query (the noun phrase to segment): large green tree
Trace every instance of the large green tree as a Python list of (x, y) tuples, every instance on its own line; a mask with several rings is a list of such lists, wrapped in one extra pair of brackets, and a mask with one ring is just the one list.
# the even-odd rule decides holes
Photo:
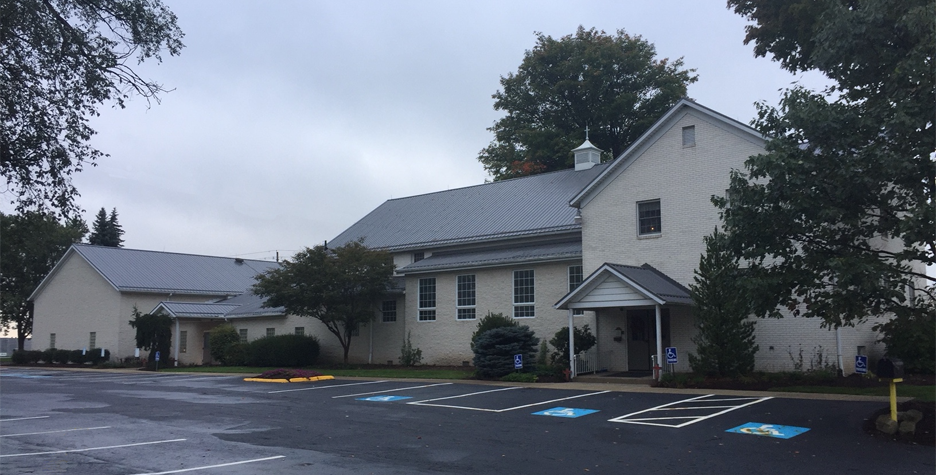
[(163, 50), (174, 56), (181, 52), (183, 34), (176, 24), (176, 16), (158, 0), (4, 0), (0, 5), (0, 169), (8, 189), (19, 209), (53, 208), (68, 215), (78, 210), (73, 200), (77, 193), (70, 178), (104, 154), (88, 143), (95, 132), (89, 124), (89, 118), (98, 115), (99, 106), (109, 102), (121, 107), (132, 94), (143, 96), (147, 101), (156, 100), (165, 89), (159, 84), (138, 75), (133, 64), (152, 58), (160, 62)]
[(821, 318), (826, 326), (851, 325), (871, 315), (891, 313), (900, 319), (914, 312), (912, 293), (932, 293), (934, 277), (926, 276), (920, 264), (936, 264), (936, 184), (934, 110), (936, 91), (933, 56), (936, 46), (936, 4), (929, 0), (730, 0), (727, 5), (754, 22), (748, 27), (746, 42), (753, 42), (756, 56), (771, 56), (790, 72), (816, 70), (826, 75), (834, 84), (823, 92), (794, 87), (784, 93), (778, 109), (761, 104), (755, 125), (769, 139), (765, 152), (746, 161), (744, 170), (733, 171), (728, 200), (718, 199), (733, 250), (748, 262), (750, 282), (758, 287), (753, 303), (756, 314), (778, 316), (784, 306), (795, 315)]
[(381, 250), (369, 249), (360, 242), (351, 242), (338, 248), (330, 249), (323, 244), (300, 251), (290, 260), (283, 261), (280, 267), (259, 275), (253, 289), (256, 294), (265, 298), (265, 307), (282, 307), (290, 314), (315, 318), (321, 321), (338, 339), (344, 351), (344, 362), (347, 363), (352, 338), (361, 326), (371, 322), (375, 315), (376, 303), (388, 292), (394, 267), (390, 254)]
[(112, 247), (122, 247), (124, 231), (119, 223), (116, 208), (113, 208), (109, 216), (103, 207), (97, 213), (95, 220), (92, 225), (91, 233), (89, 236), (89, 244)]
[(711, 235), (705, 237), (706, 249), (694, 274), (694, 282), (689, 286), (695, 307), (696, 326), (698, 331), (692, 340), (696, 345), (696, 351), (688, 355), (690, 366), (695, 372), (707, 375), (723, 377), (734, 377), (750, 373), (754, 370), (756, 354), (759, 348), (755, 341), (755, 321), (751, 319), (751, 303), (745, 283), (745, 275), (739, 264), (738, 257), (729, 250), (726, 235), (716, 229)]
[(605, 158), (617, 156), (643, 133), (686, 93), (687, 85), (696, 81), (693, 69), (684, 69), (682, 60), (657, 59), (654, 45), (637, 36), (631, 36), (621, 29), (614, 35), (580, 26), (575, 34), (556, 39), (538, 32), (535, 48), (527, 51), (518, 70), (500, 79), (502, 89), (493, 94), (495, 110), (505, 111), (506, 115), (488, 129), (494, 133), (494, 141), (480, 152), (478, 159), (495, 180), (569, 168), (574, 164), (571, 150), (583, 143), (587, 126), (590, 141), (607, 152)]
[(31, 303), (28, 298), (73, 243), (80, 242), (88, 230), (83, 221), (72, 220), (63, 225), (52, 213), (30, 212), (19, 214), (0, 214), (0, 279), (0, 326), (6, 330), (16, 326), (19, 350), (23, 350), (26, 337), (32, 334), (33, 317)]

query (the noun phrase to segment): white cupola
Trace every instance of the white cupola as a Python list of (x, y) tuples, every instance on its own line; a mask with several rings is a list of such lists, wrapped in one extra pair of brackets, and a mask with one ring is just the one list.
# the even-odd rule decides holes
[(574, 155), (575, 171), (587, 170), (598, 164), (600, 164), (601, 160), (600, 156), (602, 151), (592, 144), (588, 139), (588, 127), (586, 127), (586, 139), (580, 146), (573, 150)]

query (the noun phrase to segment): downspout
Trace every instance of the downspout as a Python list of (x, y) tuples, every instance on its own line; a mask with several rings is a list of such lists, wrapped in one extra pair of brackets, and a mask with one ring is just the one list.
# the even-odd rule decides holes
[(179, 360), (179, 349), (180, 341), (179, 343), (180, 333), (180, 326), (178, 317), (174, 318), (175, 324), (175, 334), (173, 339), (174, 343), (174, 366), (178, 366)]
[(369, 347), (368, 360), (368, 364), (373, 364), (373, 330), (376, 319), (371, 322), (369, 326)]
[(656, 344), (656, 357), (655, 366), (660, 368), (657, 376), (658, 380), (662, 379), (662, 363), (661, 358), (663, 353), (662, 344), (662, 335), (661, 312), (661, 308), (658, 303), (655, 307)]
[(844, 375), (843, 370), (842, 344), (841, 341), (840, 332), (841, 326), (837, 324), (835, 331), (836, 338), (837, 358), (837, 362), (838, 368), (837, 373), (840, 377)]

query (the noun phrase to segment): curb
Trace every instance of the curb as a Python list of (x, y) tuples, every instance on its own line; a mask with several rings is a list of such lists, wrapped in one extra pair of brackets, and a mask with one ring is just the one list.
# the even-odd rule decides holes
[(302, 378), (278, 379), (274, 379), (254, 378), (251, 377), (245, 378), (242, 380), (249, 382), (283, 383), (300, 382), (310, 382), (328, 380), (333, 380), (335, 377), (328, 375), (321, 376)]

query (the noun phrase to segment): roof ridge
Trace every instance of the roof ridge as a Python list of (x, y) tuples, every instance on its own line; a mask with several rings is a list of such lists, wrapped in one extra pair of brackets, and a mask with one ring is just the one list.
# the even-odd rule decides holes
[(240, 259), (245, 262), (270, 263), (275, 263), (275, 261), (271, 261), (255, 259), (246, 259), (234, 256), (217, 256), (202, 254), (187, 253), (168, 251), (160, 251), (144, 249), (140, 249), (120, 247), (106, 246), (83, 243), (75, 243), (71, 245), (76, 248), (93, 248), (113, 250), (156, 254), (166, 254), (182, 256), (197, 257), (220, 259)]

